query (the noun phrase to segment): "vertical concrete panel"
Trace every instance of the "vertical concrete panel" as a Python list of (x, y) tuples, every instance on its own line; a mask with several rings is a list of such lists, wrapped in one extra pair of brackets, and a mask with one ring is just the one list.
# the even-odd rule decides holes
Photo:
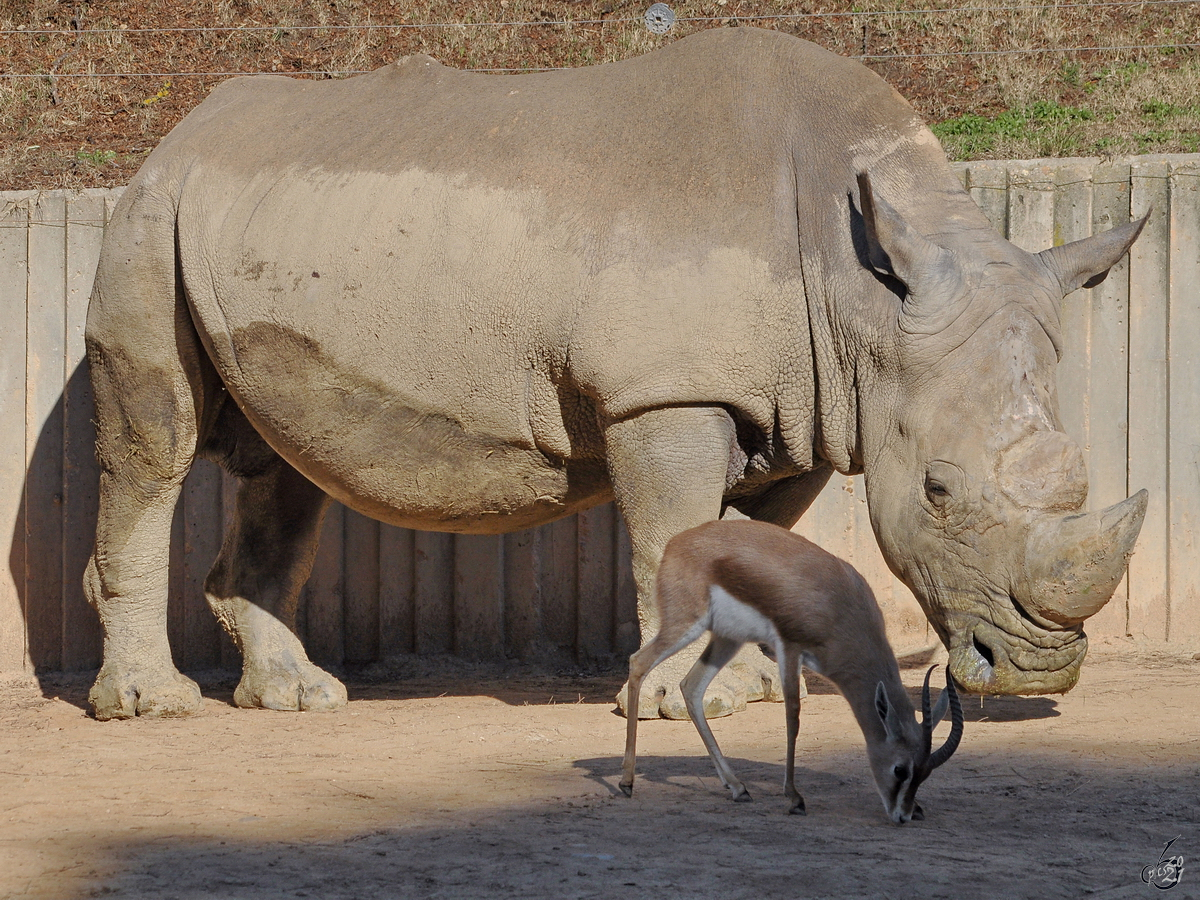
[(832, 553), (836, 553), (832, 543), (833, 536), (838, 532), (836, 500), (844, 483), (844, 477), (835, 473), (792, 530), (802, 535)]
[[(829, 552), (856, 565), (856, 526), (854, 508), (855, 478), (835, 473), (809, 509), (793, 529)], [(877, 585), (872, 582), (872, 588), (877, 589)]]
[(873, 589), (884, 616), (889, 640), (897, 651), (904, 652), (926, 646), (930, 638), (925, 615), (912, 592), (891, 573), (876, 540), (870, 521), (864, 477), (860, 475), (853, 478), (853, 492), (846, 495), (851, 498), (854, 512), (854, 529), (855, 551), (851, 561), (858, 567)]
[(510, 656), (523, 661), (537, 663), (542, 640), (541, 615), (541, 529), (531, 528), (504, 536), (506, 653)]
[(502, 659), (505, 651), (503, 537), (499, 535), (455, 535), (454, 572), (454, 653), (472, 659)]
[(1131, 171), (1131, 213), (1139, 216), (1152, 205), (1155, 213), (1130, 253), (1129, 471), (1130, 485), (1150, 490), (1149, 508), (1129, 571), (1128, 628), (1132, 635), (1165, 640), (1168, 606), (1168, 526), (1171, 502), (1167, 450), (1168, 380), (1168, 313), (1170, 199), (1167, 163), (1158, 161), (1137, 161)]
[[(1120, 224), (1153, 201), (1160, 216), (1135, 246), (1134, 260), (1116, 265), (1104, 285), (1068, 296), (1062, 308), (1066, 355), (1059, 372), (1062, 419), (1088, 456), (1092, 509), (1109, 505), (1142, 486), (1151, 489), (1151, 510), (1131, 568), (1131, 583), (1087, 626), (1090, 634), (1126, 633), (1190, 641), (1200, 636), (1200, 563), (1195, 537), (1200, 511), (1199, 359), (1188, 336), (1200, 333), (1200, 233), (1196, 163), (1147, 159), (1126, 163), (974, 163), (958, 168), (963, 183), (992, 223), (1030, 251), (1078, 238)], [(91, 221), (107, 216), (121, 191), (52, 197), (7, 193), (0, 217), (0, 484), (0, 536), (9, 550), (8, 568), (0, 579), (0, 674), (26, 670), (28, 645), (42, 668), (89, 668), (98, 663), (99, 631), (76, 578), (90, 551), (95, 499), (89, 386), (82, 360), (82, 328), (100, 231)], [(301, 630), (315, 659), (327, 662), (383, 656), (391, 650), (449, 651), (457, 644), (472, 655), (510, 655), (547, 661), (555, 653), (585, 659), (613, 651), (625, 654), (637, 646), (636, 605), (627, 533), (615, 514), (600, 510), (477, 547), (448, 535), (418, 534), (349, 516), (334, 507), (302, 606)], [(216, 629), (198, 590), (232, 505), (232, 479), (201, 474), (184, 492), (174, 532), (170, 633), (182, 666), (238, 661), (230, 641), (213, 639)], [(837, 476), (797, 528), (860, 567), (873, 584), (890, 620), (910, 626), (916, 602), (884, 571), (855, 482)], [(28, 210), (37, 221), (27, 233)]]
[(38, 670), (60, 670), (62, 662), (63, 537), (63, 411), (66, 291), (66, 206), (63, 194), (42, 196), (32, 209), (29, 231), (29, 256), (26, 375), (26, 486), (25, 509), (26, 547), (26, 621), (31, 659)]
[[(1088, 423), (1089, 507), (1094, 510), (1105, 508), (1125, 498), (1129, 492), (1128, 470), (1129, 398), (1129, 264), (1127, 256), (1111, 269), (1105, 281), (1085, 294), (1090, 294), (1090, 330)], [(1130, 201), (1129, 163), (1098, 164), (1093, 172), (1092, 233), (1107, 231), (1129, 221)], [(1128, 579), (1123, 579), (1109, 603), (1088, 622), (1086, 630), (1091, 635), (1124, 636), (1128, 630)]]
[(1054, 216), (1055, 182), (1053, 166), (1044, 164), (1013, 165), (1009, 170), (1008, 238), (1016, 245), (1030, 252), (1038, 252), (1052, 245), (1054, 237)]
[(29, 674), (32, 670), (27, 651), (25, 616), (25, 542), (24, 499), (26, 448), (26, 303), (28, 280), (28, 194), (6, 193), (0, 196), (0, 324), (0, 428), (0, 548), (5, 563), (0, 568), (0, 675)]
[(414, 536), (415, 570), (415, 651), (420, 654), (450, 653), (453, 649), (454, 623), (454, 535), (420, 531)]
[(981, 161), (965, 164), (965, 183), (971, 197), (1000, 234), (1005, 236), (1008, 231), (1008, 172), (1006, 163)]
[(577, 517), (571, 516), (541, 527), (542, 553), (542, 618), (543, 638), (550, 654), (570, 658), (575, 658), (577, 627), (576, 622), (578, 595)]
[(1169, 613), (1167, 635), (1172, 642), (1200, 642), (1200, 161), (1175, 169), (1171, 181), (1169, 261), (1169, 436), (1170, 511), (1169, 532)]
[(380, 523), (379, 529), (379, 587), (380, 657), (385, 658), (396, 653), (412, 653), (414, 648), (414, 531)]
[(344, 566), (345, 596), (345, 661), (355, 663), (367, 663), (380, 659), (380, 594), (381, 582), (380, 559), (380, 523), (351, 510), (346, 510), (344, 526), (345, 551)]
[[(1057, 369), (1057, 378), (1060, 413), (1064, 430), (1079, 444), (1087, 461), (1090, 454), (1091, 295), (1089, 290), (1077, 290), (1067, 295), (1062, 302), (1060, 320), (1063, 343), (1063, 353)], [(1056, 190), (1054, 200), (1053, 245), (1058, 246), (1088, 237), (1092, 234), (1092, 194), (1091, 172), (1094, 164), (1065, 164), (1056, 171)]]
[(335, 501), (330, 506), (324, 520), (317, 554), (312, 573), (304, 590), (305, 627), (304, 642), (311, 659), (317, 664), (340, 665), (344, 660), (344, 543), (343, 530), (346, 508)]
[(613, 650), (614, 616), (615, 524), (616, 514), (614, 504), (608, 503), (579, 513), (577, 528), (578, 579), (577, 654), (582, 663), (609, 657)]
[(66, 317), (65, 321), (63, 506), (64, 514), (62, 666), (67, 672), (100, 667), (103, 637), (98, 616), (88, 603), (83, 590), (82, 577), (92, 550), (98, 503), (99, 468), (95, 454), (94, 406), (85, 355), (84, 326), (106, 218), (105, 191), (89, 191), (67, 199), (66, 248)]

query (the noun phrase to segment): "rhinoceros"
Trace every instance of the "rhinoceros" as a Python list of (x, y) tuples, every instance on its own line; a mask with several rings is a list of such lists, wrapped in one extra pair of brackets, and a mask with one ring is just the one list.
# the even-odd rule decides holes
[[(101, 480), (96, 542), (84, 585), (104, 624), (104, 663), (89, 697), (99, 718), (184, 714), (199, 708), (198, 688), (174, 667), (165, 632), (170, 524), (181, 483), (197, 456), (212, 459), (241, 478), (233, 524), (205, 585), (209, 603), (244, 655), (238, 705), (312, 710), (346, 702), (342, 683), (311, 663), (291, 627), (329, 498), (395, 526), (466, 533), (501, 533), (538, 525), (615, 498), (631, 538), (643, 641), (654, 632), (653, 580), (663, 548), (672, 535), (708, 520), (739, 515), (792, 527), (833, 473), (864, 473), (871, 521), (887, 564), (913, 591), (948, 650), (952, 675), (968, 692), (1059, 693), (1074, 685), (1086, 648), (1082, 623), (1108, 600), (1125, 569), (1145, 511), (1145, 491), (1104, 511), (1083, 513), (1088, 483), (1080, 449), (1060, 430), (1055, 383), (1063, 295), (1099, 282), (1137, 236), (1140, 222), (1031, 255), (998, 236), (961, 186), (933, 135), (898, 93), (866, 68), (790, 35), (747, 27), (707, 30), (626, 62), (515, 77), (462, 72), (416, 55), (357, 78), (319, 82), (271, 76), (232, 79), (214, 90), (151, 154), (118, 203), (105, 236), (85, 333), (95, 395)], [(669, 671), (643, 697), (673, 687)]]

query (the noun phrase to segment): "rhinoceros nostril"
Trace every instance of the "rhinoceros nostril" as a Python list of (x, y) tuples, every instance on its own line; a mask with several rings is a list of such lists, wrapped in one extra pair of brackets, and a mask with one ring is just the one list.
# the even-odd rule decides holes
[(972, 640), (974, 649), (982, 658), (986, 662), (988, 666), (994, 668), (995, 658), (991, 649), (980, 641), (978, 637), (973, 636)]

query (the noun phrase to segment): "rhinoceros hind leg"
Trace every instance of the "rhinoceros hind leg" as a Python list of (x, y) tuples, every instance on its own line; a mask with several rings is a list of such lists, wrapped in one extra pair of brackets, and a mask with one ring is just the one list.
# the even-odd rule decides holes
[(204, 586), (210, 606), (243, 653), (243, 675), (233, 697), (237, 706), (287, 710), (319, 710), (339, 708), (347, 703), (347, 692), (339, 680), (310, 662), (293, 630), (299, 594), (313, 567), (321, 524), (330, 498), (285, 462), (253, 434), (232, 403), (227, 403), (205, 453), (241, 476), (233, 523)]
[[(94, 550), (83, 579), (86, 596), (98, 613), (104, 630), (104, 663), (88, 697), (98, 719), (186, 715), (200, 710), (202, 702), (198, 686), (175, 669), (167, 636), (167, 609), (171, 524), (181, 485), (195, 458), (200, 422), (211, 392), (202, 363), (202, 352), (181, 296), (174, 294), (173, 267), (123, 266), (124, 250), (101, 264), (89, 313), (87, 340), (96, 416), (99, 498)], [(115, 241), (119, 247), (121, 226), (115, 226)], [(173, 250), (168, 243), (164, 258), (173, 259)]]
[[(168, 490), (145, 505), (142, 493), (128, 490), (128, 481), (101, 473), (101, 512), (97, 527), (98, 552), (90, 559), (85, 576), (85, 591), (91, 604), (97, 609), (104, 627), (104, 663), (88, 695), (97, 720), (123, 719), (138, 716), (185, 716), (199, 711), (203, 702), (197, 683), (178, 672), (172, 660), (166, 632), (167, 558), (172, 512), (177, 491)], [(110, 545), (143, 548), (141, 553), (109, 554), (104, 550)]]

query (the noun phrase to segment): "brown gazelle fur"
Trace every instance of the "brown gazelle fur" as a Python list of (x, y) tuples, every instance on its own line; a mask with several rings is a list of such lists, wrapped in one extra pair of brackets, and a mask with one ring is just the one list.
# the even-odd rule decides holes
[[(804, 801), (794, 784), (795, 747), (799, 721), (799, 669), (801, 664), (830, 679), (849, 703), (865, 737), (874, 777), (888, 816), (897, 824), (924, 817), (914, 798), (918, 785), (956, 750), (962, 734), (962, 711), (950, 676), (932, 715), (929, 704), (929, 671), (925, 678), (920, 724), (901, 680), (898, 664), (886, 637), (882, 615), (867, 583), (853, 567), (800, 536), (768, 523), (741, 520), (711, 522), (681, 533), (669, 542), (658, 571), (656, 592), (661, 624), (658, 634), (631, 657), (626, 710), (637, 711), (642, 680), (657, 665), (708, 631), (713, 635), (707, 647), (680, 684), (688, 709), (721, 779), (737, 801), (751, 798), (722, 754), (703, 714), (703, 692), (745, 642), (758, 642), (774, 650), (779, 666), (787, 719), (786, 791), (793, 813), (805, 813)], [(621, 788), (628, 797), (633, 791), (638, 718), (629, 714)], [(945, 745), (931, 753), (932, 729), (949, 706), (954, 723)]]

